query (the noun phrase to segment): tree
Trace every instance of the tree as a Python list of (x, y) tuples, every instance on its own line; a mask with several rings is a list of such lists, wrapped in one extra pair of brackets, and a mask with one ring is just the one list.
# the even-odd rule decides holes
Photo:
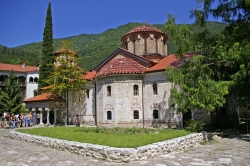
[(239, 106), (246, 106), (250, 109), (250, 91), (249, 87), (250, 73), (250, 28), (249, 30), (250, 22), (250, 0), (229, 0), (221, 1), (217, 6), (213, 5), (214, 0), (199, 0), (198, 2), (202, 4), (202, 8), (192, 11), (191, 17), (195, 18), (197, 23), (204, 26), (210, 15), (211, 15), (217, 18), (221, 18), (225, 23), (228, 23), (228, 27), (224, 30), (224, 38), (218, 42), (217, 48), (216, 46), (213, 52), (221, 52), (221, 54), (228, 63), (230, 70), (226, 73), (235, 83), (231, 88), (231, 93), (236, 100)]
[(4, 89), (0, 89), (0, 105), (1, 109), (0, 110), (1, 112), (18, 113), (20, 110), (22, 106), (22, 102), (24, 98), (23, 92), (21, 92), (20, 85), (19, 81), (15, 79), (17, 78), (16, 77), (14, 71), (10, 71), (9, 76), (8, 78), (4, 80), (5, 87), (2, 88)]
[(55, 93), (56, 94), (60, 94), (64, 93), (65, 95), (64, 94), (66, 101), (66, 106), (67, 116), (68, 114), (68, 91), (77, 91), (84, 88), (86, 81), (83, 76), (83, 70), (78, 67), (79, 60), (80, 60), (78, 56), (75, 52), (73, 45), (73, 43), (67, 40), (63, 40), (62, 43), (60, 50), (55, 54), (57, 54), (53, 72), (49, 75), (46, 81), (47, 84), (51, 86), (50, 91)]
[[(166, 28), (169, 33), (173, 36), (174, 40), (174, 44), (177, 45), (177, 51), (176, 56), (180, 59), (167, 68), (167, 72), (171, 80), (178, 85), (171, 90), (171, 96), (170, 105), (176, 104), (179, 112), (185, 112), (189, 109), (193, 110), (198, 109), (202, 109), (212, 111), (217, 107), (222, 107), (225, 102), (224, 96), (229, 93), (229, 87), (232, 83), (231, 81), (218, 79), (216, 79), (220, 77), (218, 72), (216, 72), (217, 68), (217, 63), (224, 65), (224, 61), (217, 58), (211, 58), (211, 53), (209, 48), (214, 47), (214, 42), (210, 42), (216, 39), (214, 38), (219, 36), (218, 34), (214, 36), (205, 30), (201, 33), (196, 33), (186, 26), (176, 26), (174, 17), (170, 14), (166, 23)], [(202, 48), (203, 49), (202, 53), (195, 50), (198, 48)]]
[[(249, 87), (250, 77), (250, 36), (249, 38), (250, 30), (249, 28), (250, 24), (249, 18), (250, 4), (250, 0), (227, 0), (219, 1), (217, 6), (213, 4), (215, 0), (197, 0), (197, 2), (201, 4), (201, 9), (196, 9), (191, 12), (191, 17), (195, 18), (197, 26), (205, 26), (209, 16), (222, 19), (228, 25), (222, 32), (212, 36), (207, 30), (199, 33), (194, 33), (187, 38), (179, 32), (174, 32), (179, 35), (173, 36), (175, 42), (177, 43), (184, 39), (189, 41), (188, 42), (177, 46), (179, 51), (177, 56), (180, 57), (179, 63), (174, 64), (172, 68), (168, 68), (167, 71), (171, 79), (181, 87), (172, 90), (172, 102), (175, 103), (185, 111), (185, 108), (202, 108), (213, 111), (215, 107), (219, 107), (226, 102), (225, 98), (231, 97), (238, 106), (250, 106), (250, 91)], [(168, 21), (166, 27), (171, 32), (175, 23)], [(191, 58), (187, 58), (186, 51), (189, 51), (193, 53)], [(184, 49), (186, 48), (190, 48), (190, 50)], [(182, 95), (186, 97), (181, 97)]]
[(43, 38), (42, 53), (39, 71), (39, 78), (38, 85), (38, 89), (48, 86), (48, 85), (46, 82), (47, 79), (53, 71), (54, 70), (54, 66), (50, 64), (52, 64), (54, 63), (53, 44), (53, 39), (52, 20), (51, 9), (51, 5), (49, 2), (48, 6), (46, 20), (45, 28), (44, 29)]

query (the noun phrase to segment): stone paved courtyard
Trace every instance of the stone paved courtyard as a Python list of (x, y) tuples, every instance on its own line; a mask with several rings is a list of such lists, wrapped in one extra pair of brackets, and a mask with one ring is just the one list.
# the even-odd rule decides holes
[(193, 147), (183, 151), (178, 151), (164, 154), (156, 158), (145, 161), (141, 161), (128, 163), (110, 163), (105, 161), (101, 161), (94, 159), (91, 157), (86, 157), (78, 155), (63, 151), (59, 151), (49, 148), (39, 146), (29, 143), (8, 138), (8, 135), (10, 130), (0, 129), (0, 147), (2, 152), (0, 156), (1, 166), (15, 166), (40, 165), (51, 166), (49, 165), (58, 166), (70, 165), (97, 166), (113, 165), (116, 166), (136, 166), (138, 165), (147, 166), (207, 166), (211, 165), (218, 166), (223, 166), (227, 165), (234, 166), (250, 166), (250, 135), (243, 135), (236, 137), (228, 138), (224, 138), (216, 137), (216, 141), (211, 142), (203, 145), (199, 144)]

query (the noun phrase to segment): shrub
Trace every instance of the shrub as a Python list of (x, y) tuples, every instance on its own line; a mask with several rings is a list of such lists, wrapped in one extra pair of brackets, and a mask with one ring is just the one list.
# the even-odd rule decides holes
[(197, 132), (202, 131), (203, 127), (203, 123), (200, 121), (192, 119), (188, 120), (190, 121), (185, 121), (185, 122), (187, 125), (186, 130), (188, 130), (192, 132)]

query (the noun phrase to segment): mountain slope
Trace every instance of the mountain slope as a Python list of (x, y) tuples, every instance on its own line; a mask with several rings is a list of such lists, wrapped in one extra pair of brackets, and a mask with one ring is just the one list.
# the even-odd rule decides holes
[[(54, 51), (58, 50), (62, 40), (65, 39), (69, 40), (73, 42), (78, 51), (77, 53), (81, 58), (79, 66), (87, 70), (89, 70), (93, 68), (101, 62), (118, 48), (121, 47), (121, 40), (120, 42), (121, 37), (135, 27), (142, 25), (141, 23), (127, 23), (129, 24), (122, 25), (116, 28), (106, 30), (105, 32), (98, 34), (81, 34), (81, 35), (58, 39), (54, 39)], [(36, 42), (38, 43), (33, 43), (20, 46), (15, 48), (16, 50), (20, 50), (28, 52), (31, 52), (35, 54), (37, 59), (39, 59), (39, 55), (41, 55), (42, 46), (42, 42)], [(209, 22), (207, 25), (208, 30), (213, 33), (215, 33), (222, 30), (226, 25), (222, 23), (216, 22)], [(168, 46), (168, 50), (169, 54), (175, 53), (175, 47), (171, 40), (171, 36), (169, 36)], [(151, 26), (153, 26), (157, 28), (163, 32), (167, 34), (163, 24), (156, 24)], [(195, 28), (194, 31), (201, 31), (201, 28)], [(1, 57), (1, 50), (0, 55)]]

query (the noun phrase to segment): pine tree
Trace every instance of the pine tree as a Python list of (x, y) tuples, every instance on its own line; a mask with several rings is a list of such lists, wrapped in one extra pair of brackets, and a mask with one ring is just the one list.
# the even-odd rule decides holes
[(24, 96), (20, 88), (20, 83), (15, 77), (14, 71), (10, 71), (9, 76), (4, 82), (5, 86), (3, 89), (0, 89), (0, 105), (1, 109), (0, 110), (1, 112), (18, 113), (20, 110), (22, 106), (22, 102), (24, 98)]
[(52, 64), (54, 63), (53, 46), (53, 38), (52, 21), (51, 8), (51, 4), (49, 3), (47, 11), (46, 22), (43, 35), (43, 36), (42, 55), (40, 64), (39, 73), (39, 81), (38, 88), (41, 88), (49, 85), (46, 82), (46, 80), (50, 75), (52, 71), (53, 73), (54, 67)]

